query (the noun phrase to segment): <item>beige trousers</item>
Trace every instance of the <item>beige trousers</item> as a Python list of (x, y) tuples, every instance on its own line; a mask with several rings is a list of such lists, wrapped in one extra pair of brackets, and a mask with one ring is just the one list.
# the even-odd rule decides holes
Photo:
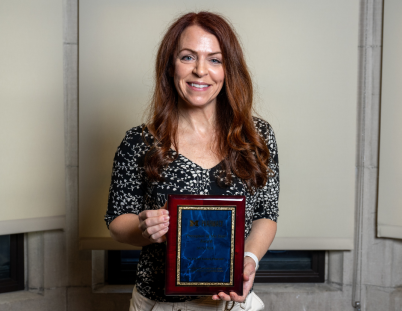
[(143, 296), (137, 291), (135, 286), (132, 294), (132, 298), (130, 301), (130, 306), (129, 311), (223, 311), (227, 310), (234, 311), (244, 311), (240, 303), (228, 302), (227, 304), (225, 301), (217, 300), (219, 301), (212, 300), (211, 296), (207, 296), (198, 298), (198, 299), (186, 302), (168, 303), (170, 302), (157, 302), (149, 299)]

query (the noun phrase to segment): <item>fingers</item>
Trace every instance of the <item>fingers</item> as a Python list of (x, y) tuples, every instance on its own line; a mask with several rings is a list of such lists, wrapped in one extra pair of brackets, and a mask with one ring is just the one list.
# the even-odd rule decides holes
[(249, 292), (249, 289), (247, 292), (244, 288), (243, 291), (243, 296), (240, 296), (233, 292), (230, 292), (229, 299), (230, 300), (232, 301), (241, 303), (245, 301), (247, 296)]
[(143, 232), (143, 237), (149, 240), (153, 243), (161, 243), (165, 241), (166, 241), (166, 236), (165, 236), (168, 231), (168, 228), (167, 228), (148, 236), (146, 232)]
[(243, 296), (240, 296), (233, 292), (230, 292), (230, 297), (232, 301), (239, 302), (244, 302), (247, 295)]
[(219, 292), (221, 293), (218, 293), (218, 295), (213, 295), (212, 298), (214, 300), (220, 300), (227, 301), (231, 301), (231, 297), (223, 292)]
[(168, 215), (168, 211), (167, 210), (162, 208), (163, 209), (153, 210), (146, 210), (142, 212), (139, 214), (139, 218), (140, 220), (144, 220), (150, 218), (156, 217), (164, 215)]
[(156, 240), (157, 239), (166, 233), (168, 230), (169, 223), (167, 222), (165, 223), (164, 223), (146, 228), (142, 233), (143, 237)]
[(166, 241), (166, 236), (164, 235), (160, 237), (156, 239), (157, 240), (151, 238), (150, 240), (155, 243), (162, 243)]
[[(148, 230), (146, 229), (156, 226), (164, 226), (164, 224), (168, 224), (169, 222), (169, 216), (165, 215), (161, 216), (155, 217), (145, 219), (145, 220), (140, 221), (140, 222), (139, 226), (142, 231)], [(152, 234), (157, 231), (152, 231), (154, 232), (150, 232), (148, 233)]]
[(139, 228), (142, 232), (142, 236), (147, 239), (154, 243), (161, 243), (167, 240), (165, 235), (168, 231), (169, 225), (169, 220), (168, 211), (164, 209), (160, 209), (158, 210), (147, 210), (140, 213), (139, 216), (140, 223), (139, 224)]
[(233, 292), (230, 292), (230, 295), (225, 294), (224, 292), (221, 292), (216, 295), (213, 295), (212, 298), (214, 300), (232, 301), (237, 302), (244, 302), (246, 298), (247, 295), (241, 296), (240, 296)]

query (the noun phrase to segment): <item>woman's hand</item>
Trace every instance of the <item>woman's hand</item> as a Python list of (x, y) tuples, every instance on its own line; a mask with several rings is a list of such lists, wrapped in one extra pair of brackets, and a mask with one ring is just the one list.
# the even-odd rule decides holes
[(255, 261), (250, 257), (245, 257), (244, 260), (243, 284), (243, 294), (244, 295), (240, 296), (233, 292), (230, 292), (230, 295), (228, 295), (223, 292), (221, 292), (217, 295), (213, 295), (211, 299), (218, 300), (231, 301), (240, 302), (240, 303), (244, 302), (251, 289), (254, 282), (255, 274), (255, 267), (256, 269)]
[(166, 234), (169, 228), (169, 218), (167, 209), (167, 201), (162, 208), (158, 210), (146, 210), (142, 212), (138, 215), (139, 219), (139, 228), (142, 232), (142, 236), (147, 239), (152, 243), (163, 243), (166, 239), (165, 233)]

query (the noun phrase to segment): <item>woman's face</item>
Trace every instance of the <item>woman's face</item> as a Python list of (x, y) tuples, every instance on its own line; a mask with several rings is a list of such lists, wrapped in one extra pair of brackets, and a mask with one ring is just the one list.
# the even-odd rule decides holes
[(174, 67), (174, 80), (175, 86), (184, 104), (200, 108), (212, 105), (216, 105), (216, 99), (224, 83), (224, 70), (222, 62), (222, 55), (219, 43), (215, 36), (207, 32), (198, 26), (189, 26), (182, 34), (180, 39)]

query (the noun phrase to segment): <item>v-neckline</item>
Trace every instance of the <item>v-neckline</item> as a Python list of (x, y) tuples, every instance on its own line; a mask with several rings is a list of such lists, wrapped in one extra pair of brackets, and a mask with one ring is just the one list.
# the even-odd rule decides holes
[(188, 158), (180, 153), (178, 153), (174, 150), (172, 149), (170, 149), (174, 152), (178, 154), (178, 156), (182, 157), (183, 159), (188, 161), (195, 165), (204, 171), (209, 171), (216, 168), (222, 164), (223, 160), (222, 160), (218, 163), (217, 164), (210, 168), (204, 168), (200, 165)]
[[(213, 169), (215, 169), (222, 164), (224, 160), (222, 160), (218, 163), (212, 167), (210, 168), (204, 168), (200, 165), (178, 152), (172, 148), (170, 148), (170, 152), (171, 151), (175, 153), (179, 155), (177, 156), (181, 156), (184, 159), (190, 162), (200, 168), (201, 170), (205, 171), (209, 171)], [(151, 134), (147, 128), (148, 133), (154, 138), (155, 137)]]

